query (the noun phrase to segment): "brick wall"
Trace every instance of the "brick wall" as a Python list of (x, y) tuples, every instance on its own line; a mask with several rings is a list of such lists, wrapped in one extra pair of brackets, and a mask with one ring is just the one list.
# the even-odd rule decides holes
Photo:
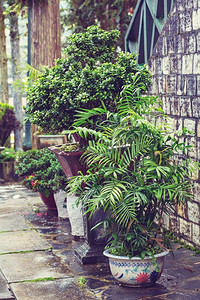
[[(187, 144), (195, 146), (188, 155), (194, 159), (200, 160), (200, 0), (176, 0), (169, 16), (155, 47), (148, 64), (150, 70), (153, 75), (153, 84), (150, 93), (158, 95), (163, 102), (163, 108), (165, 112), (169, 117), (169, 122), (174, 129), (178, 130), (184, 127), (195, 132), (195, 136), (189, 135), (183, 140)], [(194, 179), (195, 189), (194, 187), (195, 200), (193, 203), (189, 203), (184, 207), (178, 207), (176, 215), (166, 219), (166, 224), (172, 228), (182, 239), (191, 244), (200, 245), (200, 179), (198, 174)]]

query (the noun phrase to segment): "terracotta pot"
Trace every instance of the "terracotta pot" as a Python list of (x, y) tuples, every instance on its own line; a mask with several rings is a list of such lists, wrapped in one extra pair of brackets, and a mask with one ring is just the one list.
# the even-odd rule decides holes
[(50, 210), (51, 210), (56, 212), (57, 210), (57, 208), (56, 203), (54, 198), (54, 194), (52, 192), (47, 198), (44, 193), (40, 192), (40, 195), (42, 200), (47, 207), (49, 211)]
[(81, 155), (85, 152), (84, 151), (68, 152), (61, 151), (59, 148), (59, 146), (55, 147), (48, 147), (48, 149), (49, 149), (55, 153), (60, 163), (67, 178), (69, 179), (74, 176), (79, 175), (79, 171), (81, 171), (84, 175), (85, 173), (85, 168), (82, 163), (81, 165), (80, 159)]
[(123, 285), (133, 287), (139, 287), (150, 286), (154, 284), (160, 277), (163, 270), (164, 264), (164, 257), (170, 252), (166, 251), (159, 254), (155, 255), (155, 261), (153, 261), (152, 257), (145, 257), (143, 260), (139, 257), (132, 257), (132, 258), (120, 256), (113, 255), (109, 253), (106, 249), (103, 254), (109, 258), (109, 263), (111, 272), (114, 278), (118, 281)]

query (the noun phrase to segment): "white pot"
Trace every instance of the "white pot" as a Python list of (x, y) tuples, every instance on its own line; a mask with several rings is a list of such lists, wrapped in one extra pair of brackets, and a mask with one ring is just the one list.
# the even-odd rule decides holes
[(155, 261), (153, 261), (152, 257), (146, 257), (142, 260), (141, 258), (137, 257), (133, 257), (131, 258), (122, 256), (118, 256), (110, 254), (106, 249), (103, 254), (109, 258), (109, 263), (111, 272), (114, 278), (118, 281), (123, 285), (135, 287), (149, 286), (154, 284), (160, 277), (163, 270), (165, 256), (170, 252), (166, 251), (159, 254), (155, 255)]
[(58, 212), (58, 217), (60, 218), (64, 218), (62, 219), (68, 218), (67, 205), (67, 193), (64, 191), (62, 190), (54, 194), (54, 196)]
[(67, 209), (71, 227), (71, 234), (76, 237), (83, 237), (84, 235), (84, 225), (82, 211), (79, 206), (78, 208), (77, 206), (76, 208), (75, 201), (77, 197), (73, 195), (67, 195)]

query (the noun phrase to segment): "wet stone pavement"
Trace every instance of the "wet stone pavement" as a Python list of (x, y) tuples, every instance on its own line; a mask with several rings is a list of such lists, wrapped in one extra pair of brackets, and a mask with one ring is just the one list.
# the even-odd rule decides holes
[[(134, 288), (124, 287), (120, 285), (115, 281), (110, 273), (108, 263), (98, 263), (86, 265), (82, 265), (74, 258), (74, 250), (82, 244), (82, 239), (78, 240), (71, 235), (71, 230), (70, 223), (68, 218), (59, 218), (54, 215), (49, 214), (40, 199), (39, 194), (31, 192), (17, 184), (18, 185), (0, 185), (0, 300), (16, 299), (19, 300), (59, 300), (63, 299), (80, 300), (98, 299), (109, 300), (116, 300), (120, 299), (127, 300), (175, 299), (177, 300), (192, 299), (200, 299), (200, 256), (196, 255), (192, 251), (182, 248), (177, 244), (174, 245), (174, 257), (169, 255), (166, 259), (163, 273), (160, 279), (153, 287), (141, 288)], [(87, 281), (84, 283), (80, 283), (83, 278)]]

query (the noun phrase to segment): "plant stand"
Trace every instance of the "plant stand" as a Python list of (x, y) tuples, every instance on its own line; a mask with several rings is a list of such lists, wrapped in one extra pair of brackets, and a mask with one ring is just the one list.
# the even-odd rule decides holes
[(95, 214), (94, 213), (90, 219), (88, 215), (84, 215), (85, 238), (85, 240), (83, 244), (74, 251), (75, 255), (79, 262), (83, 263), (81, 264), (86, 264), (100, 262), (106, 261), (106, 259), (104, 255), (103, 254), (104, 248), (106, 244), (106, 238), (102, 237), (103, 232), (104, 231), (98, 228), (91, 230), (94, 226), (100, 222), (105, 218), (105, 214), (102, 209), (99, 209)]
[[(75, 249), (75, 255), (79, 262), (83, 264), (95, 263), (96, 262), (105, 261), (105, 255), (104, 257), (103, 252), (105, 245), (105, 240), (100, 237), (101, 234), (98, 228), (91, 231), (91, 227), (92, 228), (104, 218), (103, 210), (99, 210), (90, 218), (86, 215), (83, 216), (84, 227), (85, 235), (85, 241), (79, 248)], [(47, 148), (55, 153), (60, 163), (67, 178), (69, 179), (73, 176), (78, 175), (80, 170), (85, 175), (86, 170), (84, 165), (80, 163), (80, 158), (83, 152), (65, 152), (60, 150), (61, 145), (57, 146)]]
[(71, 235), (72, 235), (74, 239), (80, 240), (80, 238), (84, 238), (85, 234), (84, 222), (83, 217), (82, 210), (74, 204), (77, 198), (75, 195), (67, 195), (66, 193), (66, 204), (68, 216), (70, 222), (71, 228)]
[(106, 259), (103, 255), (104, 246), (103, 245), (99, 245), (97, 246), (88, 244), (88, 243), (86, 240), (81, 246), (74, 251), (75, 255), (75, 256), (80, 263), (83, 264), (88, 264), (93, 263), (102, 262), (106, 261)]

